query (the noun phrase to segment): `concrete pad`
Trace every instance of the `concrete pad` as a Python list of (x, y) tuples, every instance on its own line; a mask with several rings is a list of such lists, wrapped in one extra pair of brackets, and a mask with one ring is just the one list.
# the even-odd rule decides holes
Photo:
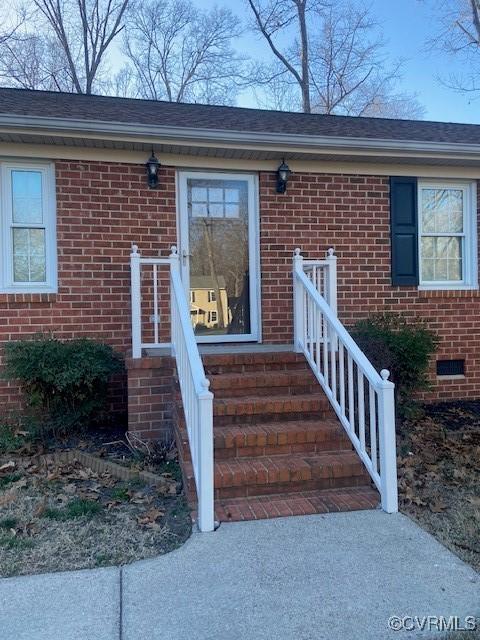
[(12, 640), (118, 640), (120, 625), (120, 572), (118, 568), (102, 569), (56, 573), (6, 579), (0, 580), (0, 638)]
[(163, 557), (139, 562), (123, 569), (123, 640), (178, 640), (188, 638), (199, 640), (278, 640), (384, 640), (388, 638), (407, 638), (417, 634), (388, 631), (389, 616), (471, 616), (480, 614), (480, 576), (405, 516), (385, 514), (379, 510), (224, 524), (213, 534), (196, 534), (180, 549)]

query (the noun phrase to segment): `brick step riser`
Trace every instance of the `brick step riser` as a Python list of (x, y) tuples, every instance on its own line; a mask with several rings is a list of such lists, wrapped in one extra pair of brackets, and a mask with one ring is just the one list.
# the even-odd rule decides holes
[(244, 424), (251, 424), (249, 425), (277, 422), (299, 421), (300, 420), (309, 421), (313, 419), (324, 420), (333, 417), (331, 413), (325, 410), (317, 410), (319, 411), (303, 412), (265, 413), (245, 415), (246, 414), (217, 416), (214, 417), (214, 426), (224, 426)]
[(248, 485), (240, 487), (224, 487), (216, 489), (214, 495), (215, 499), (269, 495), (273, 495), (281, 493), (288, 493), (292, 494), (310, 490), (318, 490), (339, 489), (347, 487), (362, 486), (366, 486), (365, 478), (354, 477), (338, 478), (328, 478), (316, 480), (291, 482), (277, 485)]
[[(363, 476), (349, 476), (337, 478), (326, 478), (310, 480), (303, 480), (273, 484), (256, 484), (215, 488), (214, 495), (215, 499), (236, 498), (253, 496), (274, 495), (287, 493), (294, 494), (312, 490), (321, 490), (338, 489), (356, 487), (367, 487), (371, 485), (367, 477)], [(193, 479), (186, 488), (187, 497), (189, 502), (196, 501), (196, 493)]]
[[(352, 451), (352, 446), (350, 441), (327, 440), (314, 443), (302, 443), (279, 445), (272, 445), (263, 447), (253, 446), (238, 448), (229, 448), (214, 446), (214, 456), (216, 460), (225, 460), (258, 457), (269, 457), (279, 455), (286, 455), (300, 453), (317, 453), (322, 454), (343, 451)], [(182, 440), (180, 445), (178, 440), (177, 445), (179, 448), (179, 454), (182, 461), (191, 461), (191, 456), (188, 441)]]
[(307, 362), (294, 362), (292, 363), (271, 363), (249, 364), (219, 364), (205, 365), (204, 367), (206, 375), (210, 376), (233, 373), (246, 374), (256, 373), (281, 372), (292, 372), (309, 371), (310, 368)]
[(316, 393), (318, 394), (318, 384), (306, 384), (292, 385), (287, 387), (281, 386), (259, 387), (252, 384), (251, 386), (241, 388), (219, 389), (211, 388), (215, 398), (236, 398), (248, 395), (253, 395), (265, 397), (276, 396), (292, 396)]
[[(285, 396), (289, 397), (310, 394), (318, 394), (319, 390), (318, 384), (313, 383), (311, 384), (294, 384), (287, 387), (283, 386), (258, 387), (254, 385), (243, 387), (236, 387), (221, 389), (216, 389), (211, 386), (210, 389), (213, 393), (215, 399), (239, 398), (246, 396), (255, 395), (256, 397)], [(173, 394), (173, 397), (176, 402), (181, 402), (181, 393), (179, 391)]]

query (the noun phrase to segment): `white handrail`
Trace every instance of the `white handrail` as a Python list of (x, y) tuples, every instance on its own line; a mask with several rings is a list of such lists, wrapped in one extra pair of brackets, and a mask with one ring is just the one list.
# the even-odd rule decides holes
[[(168, 259), (156, 258), (141, 258), (137, 245), (133, 245), (131, 256), (132, 342), (132, 353), (134, 358), (140, 358), (144, 346), (159, 346), (158, 329), (158, 315), (159, 311), (158, 292), (159, 285), (157, 269), (159, 265), (168, 265), (170, 273), (171, 350), (176, 362), (186, 428), (188, 436), (198, 500), (198, 525), (201, 532), (214, 531), (214, 460), (213, 437), (213, 395), (209, 390), (209, 381), (206, 377), (191, 323), (189, 307), (180, 275), (179, 257), (175, 246)], [(154, 342), (146, 345), (142, 341), (141, 288), (141, 265), (153, 266), (153, 302)]]
[[(329, 260), (315, 262), (328, 272), (323, 275), (330, 285), (327, 294), (335, 303), (335, 307), (325, 298), (305, 272), (304, 265), (308, 268), (315, 261), (304, 261), (298, 248), (294, 256), (294, 340), (296, 350), (304, 354), (314, 373), (381, 495), (382, 507), (386, 512), (396, 512), (398, 508), (396, 467), (394, 384), (388, 380), (389, 373), (386, 369), (379, 374), (340, 321), (336, 313), (336, 263), (332, 264), (333, 250), (329, 250)], [(334, 275), (335, 283), (331, 283)]]

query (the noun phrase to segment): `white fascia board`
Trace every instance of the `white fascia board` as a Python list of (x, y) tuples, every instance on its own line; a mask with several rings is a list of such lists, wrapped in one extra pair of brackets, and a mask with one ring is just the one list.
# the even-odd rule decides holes
[(214, 142), (229, 145), (247, 145), (259, 148), (280, 148), (285, 151), (291, 148), (308, 150), (374, 152), (402, 152), (407, 155), (411, 153), (444, 154), (478, 159), (480, 152), (480, 144), (473, 144), (438, 142), (325, 136), (318, 136), (261, 132), (248, 132), (213, 129), (200, 129), (192, 127), (177, 127), (137, 124), (103, 121), (94, 121), (54, 118), (0, 114), (0, 130), (13, 133), (24, 132), (53, 135), (64, 135), (105, 137), (107, 139), (127, 140), (138, 139), (166, 143), (170, 142), (183, 143), (202, 143)]

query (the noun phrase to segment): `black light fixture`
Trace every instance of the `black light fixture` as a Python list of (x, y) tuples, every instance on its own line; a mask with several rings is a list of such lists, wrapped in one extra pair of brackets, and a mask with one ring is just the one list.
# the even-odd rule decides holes
[(152, 153), (146, 164), (149, 188), (153, 189), (157, 187), (159, 181), (158, 174), (160, 166), (160, 162), (158, 160), (155, 156), (153, 149), (152, 148)]
[(277, 178), (276, 193), (285, 193), (289, 176), (291, 174), (291, 170), (285, 162), (285, 159), (283, 159), (281, 164), (278, 168), (277, 173)]

